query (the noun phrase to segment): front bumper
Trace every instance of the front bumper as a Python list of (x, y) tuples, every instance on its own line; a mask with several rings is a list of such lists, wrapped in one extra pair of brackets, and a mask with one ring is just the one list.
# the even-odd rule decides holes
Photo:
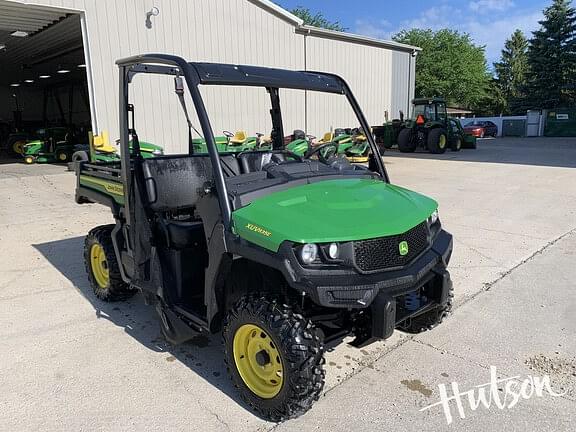
[(352, 269), (315, 269), (305, 268), (301, 266), (288, 245), (281, 247), (281, 255), (290, 259), (283, 259), (282, 269), (290, 286), (300, 292), (304, 292), (308, 295), (318, 304), (325, 307), (348, 308), (367, 308), (380, 293), (384, 293), (390, 297), (394, 297), (408, 293), (427, 283), (436, 275), (441, 275), (445, 270), (451, 256), (453, 245), (452, 235), (442, 229), (434, 239), (432, 246), (403, 269), (384, 271), (368, 274), (361, 274)]

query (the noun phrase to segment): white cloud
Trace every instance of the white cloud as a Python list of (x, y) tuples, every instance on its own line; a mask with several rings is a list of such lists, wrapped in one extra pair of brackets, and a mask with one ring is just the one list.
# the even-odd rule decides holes
[(486, 54), (489, 65), (498, 60), (505, 41), (517, 28), (523, 31), (527, 38), (531, 38), (531, 32), (538, 28), (538, 21), (542, 19), (542, 13), (524, 10), (510, 11), (502, 14), (503, 8), (511, 8), (515, 4), (510, 0), (478, 0), (469, 3), (470, 8), (472, 3), (479, 4), (485, 8), (494, 7), (494, 13), (489, 16), (481, 14), (472, 14), (457, 7), (453, 7), (446, 3), (426, 9), (414, 18), (400, 22), (399, 26), (392, 26), (388, 21), (356, 20), (354, 32), (383, 39), (388, 39), (401, 30), (417, 28), (428, 28), (435, 30), (446, 28), (468, 33), (476, 44), (486, 46)]
[(515, 5), (514, 1), (510, 0), (477, 0), (469, 2), (469, 9), (476, 12), (485, 13), (496, 11), (500, 12), (507, 10), (511, 8)]
[(528, 12), (510, 16), (501, 19), (493, 20), (487, 23), (473, 20), (463, 23), (464, 30), (468, 32), (477, 44), (486, 45), (486, 55), (490, 66), (494, 62), (500, 58), (500, 52), (504, 45), (506, 39), (517, 29), (522, 30), (527, 38), (531, 38), (531, 32), (535, 30), (539, 27), (538, 21), (543, 19), (542, 12)]
[(371, 21), (362, 19), (355, 20), (354, 32), (360, 34), (370, 37), (381, 39), (390, 39), (392, 35), (390, 29), (391, 31), (391, 23), (386, 20), (379, 20), (376, 22)]

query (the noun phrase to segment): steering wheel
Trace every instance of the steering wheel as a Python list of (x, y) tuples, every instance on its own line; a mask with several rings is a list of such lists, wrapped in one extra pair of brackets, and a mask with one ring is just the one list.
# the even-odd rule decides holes
[(328, 160), (337, 155), (338, 151), (338, 144), (332, 142), (328, 142), (312, 149), (306, 154), (305, 158), (310, 159), (313, 155), (317, 154), (319, 161), (325, 164), (329, 164)]
[(224, 130), (223, 133), (227, 138), (231, 138), (234, 137), (234, 133), (230, 132), (231, 131)]

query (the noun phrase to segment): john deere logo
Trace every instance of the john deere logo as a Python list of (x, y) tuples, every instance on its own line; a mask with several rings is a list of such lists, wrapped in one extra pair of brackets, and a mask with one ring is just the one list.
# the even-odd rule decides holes
[(403, 241), (399, 243), (399, 252), (401, 256), (404, 256), (408, 254), (409, 250), (408, 244), (407, 241)]

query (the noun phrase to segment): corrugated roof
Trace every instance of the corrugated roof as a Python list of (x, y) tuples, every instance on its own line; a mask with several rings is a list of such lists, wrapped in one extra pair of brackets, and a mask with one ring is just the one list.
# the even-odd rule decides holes
[(33, 34), (57, 22), (66, 17), (66, 13), (62, 12), (47, 11), (29, 8), (17, 4), (5, 2), (0, 2), (0, 31), (11, 32), (22, 31)]

